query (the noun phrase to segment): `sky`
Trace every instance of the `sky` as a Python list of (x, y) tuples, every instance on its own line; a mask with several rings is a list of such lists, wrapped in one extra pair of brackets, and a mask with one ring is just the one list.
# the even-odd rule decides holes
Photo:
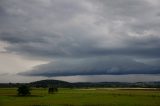
[(73, 82), (103, 82), (112, 81), (129, 82), (152, 81), (160, 81), (160, 0), (0, 0), (0, 83), (17, 82), (28, 82), (45, 79), (55, 79)]

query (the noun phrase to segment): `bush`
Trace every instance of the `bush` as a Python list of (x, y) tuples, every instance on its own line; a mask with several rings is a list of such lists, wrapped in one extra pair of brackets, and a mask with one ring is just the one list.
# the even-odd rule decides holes
[(58, 92), (58, 88), (56, 87), (49, 87), (48, 89), (48, 93), (51, 94)]
[(29, 86), (25, 85), (21, 85), (18, 89), (17, 92), (18, 90), (18, 95), (23, 96), (30, 95), (31, 94), (30, 91), (31, 90)]

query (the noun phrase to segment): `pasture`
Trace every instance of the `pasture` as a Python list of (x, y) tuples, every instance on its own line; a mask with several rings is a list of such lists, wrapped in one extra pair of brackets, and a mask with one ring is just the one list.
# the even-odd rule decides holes
[(80, 89), (65, 89), (63, 88), (59, 89), (59, 92), (55, 94), (48, 94), (48, 90), (44, 88), (32, 88), (32, 92), (31, 90), (32, 95), (30, 96), (25, 97), (17, 96), (17, 88), (0, 88), (0, 106), (160, 106), (160, 92), (159, 90), (151, 89), (106, 89)]

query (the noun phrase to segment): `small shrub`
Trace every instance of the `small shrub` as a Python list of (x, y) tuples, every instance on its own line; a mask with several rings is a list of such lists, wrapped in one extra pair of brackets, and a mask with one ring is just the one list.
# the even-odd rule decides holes
[(21, 85), (18, 89), (17, 92), (18, 90), (18, 95), (20, 96), (24, 96), (32, 94), (30, 93), (30, 89), (31, 90), (29, 86), (25, 85)]
[(51, 87), (49, 88), (48, 89), (48, 93), (51, 94), (58, 92), (58, 88), (56, 87)]

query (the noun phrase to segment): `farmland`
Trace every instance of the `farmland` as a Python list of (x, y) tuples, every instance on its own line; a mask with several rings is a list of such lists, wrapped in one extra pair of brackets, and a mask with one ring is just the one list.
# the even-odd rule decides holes
[(32, 88), (31, 94), (33, 94), (31, 96), (21, 97), (22, 96), (17, 96), (17, 88), (0, 88), (0, 106), (160, 106), (160, 91), (155, 89), (118, 89), (112, 88), (107, 89), (102, 88), (82, 89), (74, 89), (64, 88), (60, 88), (58, 93), (52, 94), (48, 94), (48, 92), (46, 88)]

